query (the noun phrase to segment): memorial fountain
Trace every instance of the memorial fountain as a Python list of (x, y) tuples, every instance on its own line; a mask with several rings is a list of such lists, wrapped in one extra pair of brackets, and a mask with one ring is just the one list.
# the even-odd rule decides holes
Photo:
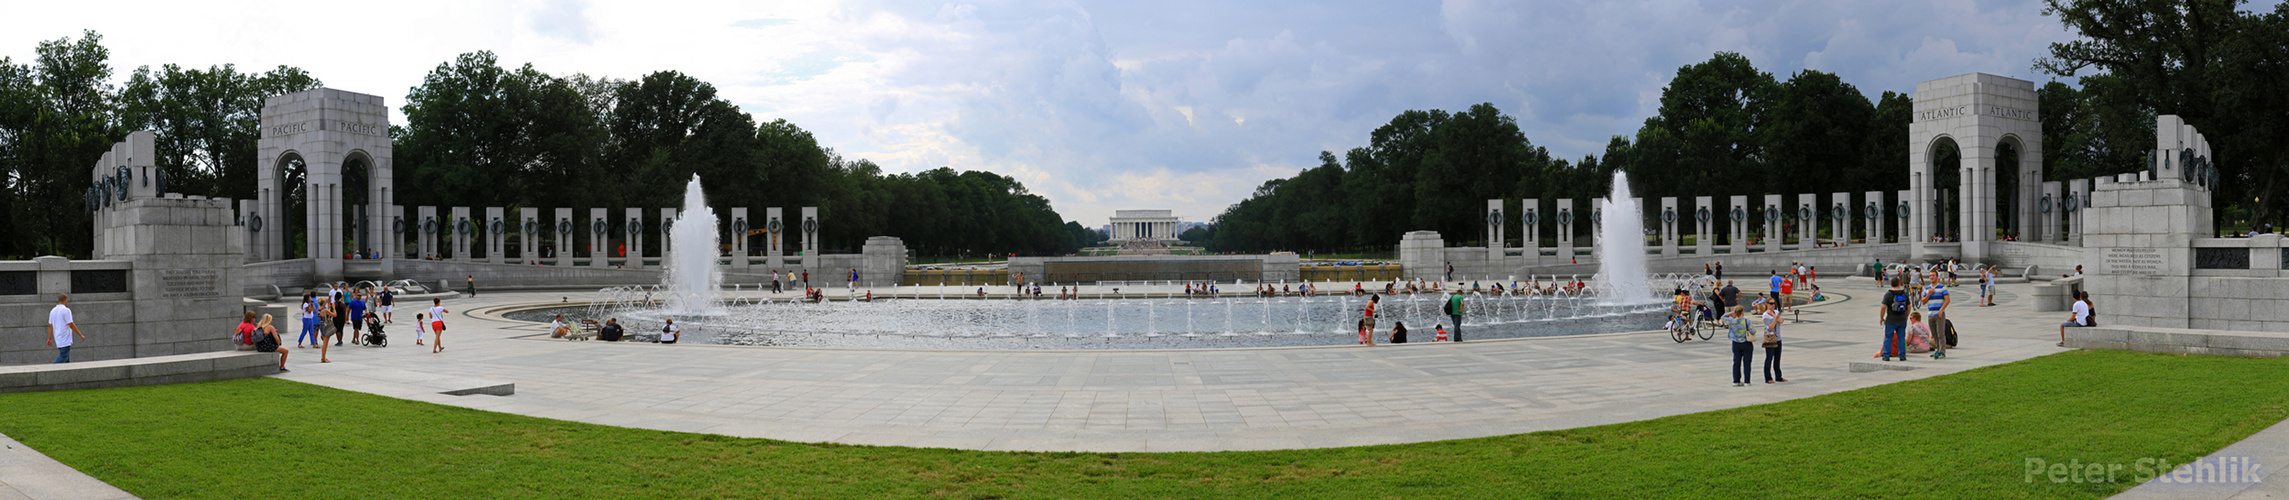
[(661, 289), (668, 295), (668, 313), (678, 316), (722, 316), (725, 312), (717, 297), (721, 288), (722, 274), (717, 262), (717, 219), (713, 210), (707, 205), (700, 178), (695, 174), (687, 185), (682, 206), (669, 230), (669, 237), (672, 242), (669, 254), (664, 259), (667, 269), (662, 275)]

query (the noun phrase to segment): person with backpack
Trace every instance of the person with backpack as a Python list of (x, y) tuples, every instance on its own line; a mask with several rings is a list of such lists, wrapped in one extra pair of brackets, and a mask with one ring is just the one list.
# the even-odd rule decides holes
[(1463, 342), (1463, 318), (1465, 307), (1462, 291), (1458, 286), (1450, 296), (1445, 306), (1445, 311), (1456, 326), (1452, 333), (1453, 342)]
[(235, 329), (232, 340), (235, 349), (243, 350), (253, 348), (258, 338), (257, 315), (254, 311), (248, 310), (243, 313), (241, 322)]
[(1900, 278), (1894, 278), (1890, 283), (1890, 289), (1879, 301), (1879, 321), (1883, 328), (1884, 336), (1884, 343), (1880, 348), (1880, 357), (1889, 362), (1894, 355), (1905, 361), (1905, 339), (1907, 315), (1912, 306), (1911, 297), (1903, 288), (1904, 284)]

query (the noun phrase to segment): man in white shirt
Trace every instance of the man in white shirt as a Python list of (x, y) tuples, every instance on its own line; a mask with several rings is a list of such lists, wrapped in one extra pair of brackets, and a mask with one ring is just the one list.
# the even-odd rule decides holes
[(68, 363), (70, 359), (70, 351), (76, 336), (78, 340), (84, 340), (84, 334), (77, 329), (72, 310), (68, 307), (69, 299), (68, 294), (58, 294), (58, 304), (49, 312), (48, 323), (52, 338), (46, 344), (59, 348), (59, 353), (55, 363)]
[(2061, 340), (2058, 344), (2059, 347), (2065, 347), (2065, 329), (2072, 327), (2090, 327), (2089, 318), (2092, 311), (2087, 300), (2087, 291), (2076, 292), (2076, 294), (2071, 298), (2075, 300), (2069, 320), (2060, 325), (2060, 336)]
[(666, 324), (663, 329), (659, 343), (664, 344), (675, 344), (680, 334), (680, 327), (673, 324), (673, 319), (665, 319)]

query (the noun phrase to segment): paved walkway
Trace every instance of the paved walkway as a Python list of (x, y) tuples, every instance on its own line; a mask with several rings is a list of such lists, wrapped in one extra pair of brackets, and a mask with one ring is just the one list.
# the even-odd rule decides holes
[(131, 499), (135, 497), (122, 490), (105, 483), (63, 464), (4, 435), (0, 435), (0, 500), (30, 499), (47, 500), (92, 500)]
[[(1812, 306), (1784, 329), (1788, 383), (1736, 388), (1729, 381), (1730, 346), (1722, 340), (1673, 343), (1664, 332), (1406, 345), (1113, 351), (990, 351), (793, 348), (576, 342), (545, 339), (544, 325), (508, 320), (487, 312), (501, 306), (585, 298), (574, 292), (511, 292), (447, 301), (452, 334), (443, 355), (412, 345), (410, 332), (401, 327), (388, 348), (337, 347), (332, 364), (318, 364), (313, 350), (296, 351), (291, 372), (281, 378), (457, 406), (609, 425), (800, 441), (996, 450), (1173, 451), (1292, 449), (1432, 441), (1598, 425), (1786, 400), (1960, 371), (2056, 352), (2056, 313), (2034, 314), (2025, 303), (2029, 285), (2007, 285), (1999, 307), (1969, 307), (1967, 298), (1952, 309), (1965, 341), (1946, 361), (1917, 357), (1910, 371), (1848, 372), (1846, 363), (1872, 360), (1879, 334), (1873, 300), (1850, 300), (1881, 294), (1872, 279), (1829, 279), (1823, 284), (1836, 300)], [(390, 383), (406, 372), (427, 376), (515, 382), (515, 396), (441, 396), (432, 385)]]

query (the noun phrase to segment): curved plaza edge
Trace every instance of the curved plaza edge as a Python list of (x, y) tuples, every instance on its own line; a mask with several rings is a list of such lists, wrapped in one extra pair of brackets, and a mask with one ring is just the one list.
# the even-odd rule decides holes
[[(1830, 278), (1820, 284), (1842, 298), (1805, 307), (1801, 320), (1783, 327), (1785, 383), (1732, 388), (1726, 374), (1730, 352), (1722, 339), (1676, 343), (1661, 331), (1406, 345), (1114, 350), (960, 350), (669, 345), (548, 340), (544, 324), (504, 319), (499, 312), (561, 298), (563, 292), (508, 292), (446, 301), (450, 337), (441, 355), (413, 345), (409, 320), (392, 326), (391, 347), (344, 346), (333, 350), (333, 364), (298, 355), (283, 379), (432, 403), (595, 424), (808, 442), (993, 450), (1064, 451), (1198, 451), (1298, 449), (1438, 441), (1602, 425), (1781, 401), (1939, 375), (2058, 352), (2054, 313), (2036, 313), (2020, 301), (2031, 285), (2002, 285), (1996, 307), (1971, 307), (1967, 299), (1949, 309), (1965, 339), (1944, 361), (1918, 357), (1907, 371), (1850, 372), (1846, 364), (1870, 359), (1880, 334), (1870, 312), (1847, 306), (1852, 295), (1881, 292), (1869, 278)], [(514, 382), (513, 396), (449, 396), (393, 380), (458, 378)]]

